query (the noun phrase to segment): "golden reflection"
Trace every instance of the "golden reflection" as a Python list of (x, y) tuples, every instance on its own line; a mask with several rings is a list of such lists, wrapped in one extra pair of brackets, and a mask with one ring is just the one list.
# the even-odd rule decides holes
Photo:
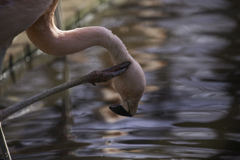
[(120, 116), (116, 114), (109, 109), (109, 106), (104, 106), (106, 107), (102, 107), (97, 110), (99, 114), (100, 118), (109, 123), (113, 123), (123, 119), (126, 119), (126, 117)]
[(114, 90), (110, 88), (102, 88), (101, 91), (104, 101), (116, 101), (120, 100), (120, 97), (118, 93)]
[(144, 10), (139, 12), (138, 15), (139, 16), (142, 18), (161, 18), (165, 16), (165, 14), (164, 13), (159, 11), (160, 10), (155, 10), (149, 9), (151, 10)]
[(160, 6), (161, 5), (161, 1), (157, 0), (143, 0), (139, 2), (139, 5), (142, 6), (147, 7), (151, 7)]
[(104, 136), (102, 137), (103, 139), (112, 138), (116, 138), (128, 135), (128, 133), (120, 130), (110, 130), (112, 131), (108, 131), (104, 132)]
[(149, 85), (147, 87), (146, 85), (145, 92), (152, 92), (157, 91), (161, 88), (159, 86)]
[(140, 24), (142, 25), (136, 24), (138, 25), (133, 26), (133, 30), (139, 31), (140, 32), (145, 36), (150, 38), (149, 40), (148, 38), (148, 43), (156, 42), (159, 43), (163, 42), (167, 37), (165, 29), (157, 27), (151, 27), (149, 23), (145, 23), (145, 25)]
[(6, 100), (7, 99), (10, 101), (14, 101), (15, 103), (21, 101), (22, 99), (16, 96), (7, 96)]
[(143, 152), (143, 150), (137, 149), (133, 150), (128, 151), (134, 153), (139, 153)]
[(129, 150), (127, 151), (115, 148), (104, 148), (102, 151), (107, 154), (116, 154), (128, 152), (131, 153), (141, 153), (144, 151), (139, 149)]
[(78, 62), (83, 63), (88, 61), (86, 60), (88, 60), (84, 54), (72, 54), (68, 55), (68, 60), (74, 62)]
[(121, 33), (124, 33), (122, 34), (129, 32), (129, 28), (125, 26), (121, 27), (119, 28), (121, 29), (119, 29)]
[(159, 56), (155, 54), (153, 54), (141, 52), (132, 51), (131, 53), (138, 63), (140, 63), (140, 64), (145, 72), (154, 71), (154, 70), (158, 70), (166, 66), (168, 64), (164, 61), (159, 60)]
[(103, 151), (104, 153), (111, 154), (123, 153), (125, 151), (115, 148), (104, 148)]

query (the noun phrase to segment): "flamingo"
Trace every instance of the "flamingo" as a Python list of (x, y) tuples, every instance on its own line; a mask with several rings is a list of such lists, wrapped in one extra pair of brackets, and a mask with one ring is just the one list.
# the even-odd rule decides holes
[(143, 94), (146, 84), (145, 75), (140, 65), (134, 60), (121, 40), (109, 30), (103, 27), (97, 26), (78, 28), (67, 31), (59, 30), (54, 23), (54, 12), (57, 6), (59, 0), (0, 0), (0, 16), (1, 22), (0, 31), (0, 72), (6, 50), (11, 44), (13, 38), (21, 32), (26, 31), (27, 35), (31, 42), (44, 52), (53, 55), (66, 55), (76, 53), (92, 46), (101, 46), (107, 49), (114, 64), (114, 65), (121, 64), (125, 62), (130, 62), (131, 64), (125, 72), (113, 79), (113, 84), (116, 90), (119, 94), (121, 98), (121, 104), (113, 105), (109, 107), (114, 113), (124, 116), (131, 116), (135, 115), (138, 107), (138, 104)]

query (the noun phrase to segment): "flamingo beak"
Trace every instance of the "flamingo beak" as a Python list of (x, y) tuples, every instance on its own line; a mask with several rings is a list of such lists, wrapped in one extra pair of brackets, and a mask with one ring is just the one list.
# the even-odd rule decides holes
[(113, 105), (109, 107), (110, 109), (111, 110), (115, 113), (122, 116), (132, 117), (134, 115), (131, 115), (129, 111), (128, 113), (122, 106), (123, 105), (117, 104), (119, 105)]

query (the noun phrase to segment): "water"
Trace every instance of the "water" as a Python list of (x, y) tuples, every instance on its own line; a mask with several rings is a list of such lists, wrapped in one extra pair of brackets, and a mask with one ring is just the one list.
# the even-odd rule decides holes
[[(135, 159), (154, 160), (235, 160), (240, 159), (240, 129), (239, 125), (240, 117), (240, 79), (239, 28), (240, 13), (238, 9), (240, 2), (232, 0), (203, 0), (199, 1), (193, 0), (132, 0), (122, 5), (111, 8), (98, 15), (91, 25), (101, 25), (112, 29), (124, 42), (132, 55), (143, 67), (147, 81), (147, 87), (136, 116), (132, 118), (123, 118), (114, 115), (108, 110), (107, 106), (117, 103), (116, 93), (111, 89), (109, 83), (99, 84), (95, 87), (89, 84), (76, 87), (70, 90), (71, 103), (63, 102), (64, 93), (53, 96), (37, 103), (25, 110), (24, 116), (15, 117), (2, 123), (13, 159), (35, 160), (40, 159), (53, 160), (57, 159), (112, 160), (131, 160)], [(64, 79), (62, 74), (63, 64), (60, 59), (40, 67), (30, 67), (22, 79), (18, 81), (0, 97), (1, 105), (6, 106), (34, 94), (61, 83)], [(85, 74), (97, 68), (105, 68), (112, 65), (106, 50), (99, 47), (94, 47), (83, 52), (68, 56), (70, 78)]]

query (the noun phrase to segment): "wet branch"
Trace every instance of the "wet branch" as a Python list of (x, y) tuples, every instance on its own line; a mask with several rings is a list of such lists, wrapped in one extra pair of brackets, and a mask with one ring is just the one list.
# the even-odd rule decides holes
[(0, 122), (1, 122), (8, 117), (14, 113), (36, 102), (49, 96), (62, 91), (70, 88), (75, 86), (87, 83), (91, 83), (91, 84), (95, 85), (95, 83), (105, 82), (121, 74), (127, 70), (130, 64), (130, 62), (125, 62), (118, 65), (102, 70), (96, 70), (82, 77), (72, 81), (64, 83), (60, 85), (43, 92), (29, 98), (25, 100), (11, 106), (2, 110), (0, 110)]

